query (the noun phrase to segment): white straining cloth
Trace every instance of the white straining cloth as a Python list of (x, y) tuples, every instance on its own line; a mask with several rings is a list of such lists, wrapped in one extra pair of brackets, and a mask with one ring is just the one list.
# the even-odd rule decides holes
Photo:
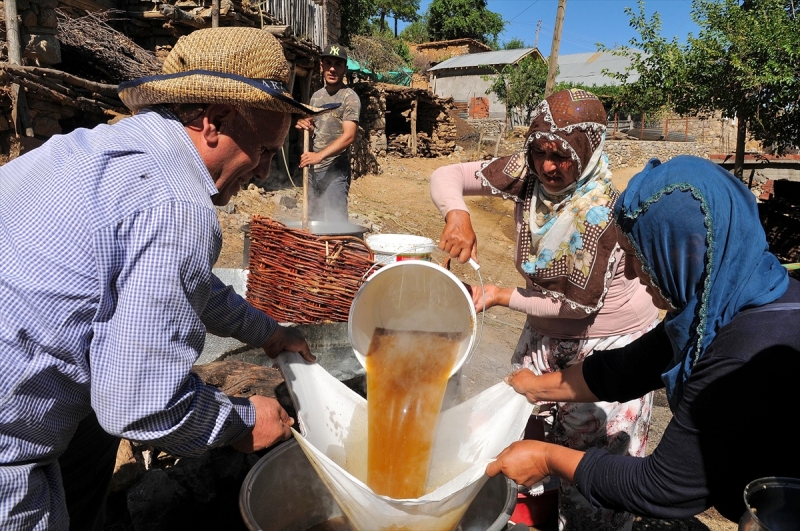
[(283, 374), (298, 413), (300, 433), (293, 430), (294, 436), (356, 531), (371, 531), (403, 528), (412, 531), (444, 531), (455, 528), (469, 505), (488, 479), (485, 473), (485, 466), (512, 442), (520, 439), (534, 406), (507, 384), (501, 382), (465, 402), (451, 408), (440, 414), (435, 436), (426, 494), (419, 499), (399, 500), (376, 494), (366, 484), (367, 450), (367, 402), (317, 364), (308, 364), (295, 354), (282, 353), (276, 361)]

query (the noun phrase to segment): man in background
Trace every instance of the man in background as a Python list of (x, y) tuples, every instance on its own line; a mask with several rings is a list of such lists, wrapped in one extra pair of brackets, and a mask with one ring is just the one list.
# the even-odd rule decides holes
[(344, 84), (344, 77), (347, 71), (347, 51), (339, 45), (327, 45), (321, 56), (321, 65), (325, 86), (313, 94), (309, 104), (314, 107), (322, 107), (328, 104), (342, 104), (338, 109), (320, 116), (298, 120), (296, 127), (313, 132), (313, 150), (302, 155), (300, 167), (312, 166), (309, 178), (309, 219), (315, 221), (348, 221), (347, 201), (351, 179), (349, 147), (355, 140), (361, 105), (358, 95)]

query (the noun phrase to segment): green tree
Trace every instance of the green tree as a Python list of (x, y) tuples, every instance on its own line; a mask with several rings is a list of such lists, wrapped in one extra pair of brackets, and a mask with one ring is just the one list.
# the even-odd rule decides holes
[(501, 15), (487, 9), (487, 0), (431, 0), (427, 13), (427, 28), (430, 38), (434, 40), (447, 40), (461, 38), (472, 38), (487, 44), (496, 44), (498, 35), (503, 31), (505, 24)]
[(428, 42), (430, 39), (427, 30), (427, 23), (423, 16), (422, 18), (413, 22), (407, 26), (400, 32), (399, 37), (406, 41), (419, 44), (420, 43)]
[(528, 47), (523, 40), (517, 38), (513, 38), (503, 43), (502, 48), (506, 50), (527, 48)]
[(781, 152), (800, 143), (800, 28), (794, 0), (693, 0), (692, 17), (701, 29), (697, 37), (690, 35), (683, 46), (675, 39), (668, 41), (659, 35), (660, 21), (656, 14), (649, 21), (644, 14), (644, 2), (639, 0), (639, 10), (626, 9), (631, 25), (640, 33), (640, 38), (631, 40), (631, 45), (645, 52), (637, 54), (633, 66), (640, 75), (640, 79), (626, 88), (628, 94), (645, 94), (649, 105), (661, 105), (682, 115), (706, 116), (719, 111), (724, 117), (737, 118), (738, 126), (734, 173), (742, 178), (746, 134)]
[(361, 35), (370, 34), (370, 18), (374, 16), (377, 11), (374, 0), (341, 0), (341, 29), (340, 42), (345, 45), (350, 46), (352, 37), (356, 35)]
[(374, 0), (377, 11), (377, 15), (379, 18), (379, 27), (382, 31), (386, 28), (385, 19), (388, 16), (394, 17), (395, 27), (394, 36), (397, 37), (397, 21), (400, 20), (408, 22), (412, 22), (418, 18), (418, 12), (420, 5), (420, 0)]
[(543, 99), (546, 85), (548, 67), (546, 62), (531, 54), (522, 59), (519, 63), (506, 65), (500, 70), (495, 69), (495, 75), (482, 76), (485, 81), (492, 81), (492, 85), (487, 89), (486, 94), (494, 93), (498, 99), (505, 104), (508, 117), (512, 112), (514, 108), (520, 108), (524, 110), (526, 124), (530, 121), (532, 112), (539, 103)]

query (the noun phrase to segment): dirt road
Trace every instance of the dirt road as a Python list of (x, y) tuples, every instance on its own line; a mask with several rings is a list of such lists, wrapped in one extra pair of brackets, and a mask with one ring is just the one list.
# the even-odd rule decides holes
[[(431, 202), (428, 185), (429, 175), (439, 166), (460, 162), (457, 156), (439, 159), (385, 158), (380, 161), (383, 174), (365, 176), (354, 181), (351, 188), (349, 209), (352, 218), (376, 232), (416, 234), (437, 240), (445, 223)], [(480, 272), (483, 282), (511, 288), (523, 284), (513, 264), (514, 231), (511, 202), (494, 197), (468, 198), (467, 202), (478, 238), (478, 257), (481, 264)], [(463, 384), (465, 396), (471, 396), (492, 385), (509, 372), (509, 361), (524, 322), (524, 315), (504, 308), (495, 307), (487, 311), (483, 320), (481, 342), (467, 370)], [(219, 216), (224, 235), (224, 245), (217, 267), (242, 267), (243, 236), (240, 228), (255, 214), (270, 216), (277, 219), (297, 220), (301, 217), (300, 191), (289, 189), (266, 193), (252, 185), (233, 199), (233, 212), (220, 212)], [(720, 531), (734, 531), (738, 527), (711, 510), (697, 517), (684, 520), (637, 519), (633, 530)], [(664, 397), (660, 394), (656, 400), (647, 451), (655, 447), (671, 417)], [(478, 274), (468, 266), (456, 265), (451, 269), (458, 277), (469, 283), (478, 283)], [(614, 174), (615, 184), (622, 190), (636, 170), (622, 169)], [(540, 531), (554, 531), (556, 527), (553, 521), (536, 528)], [(440, 262), (446, 257), (438, 251), (433, 258)]]

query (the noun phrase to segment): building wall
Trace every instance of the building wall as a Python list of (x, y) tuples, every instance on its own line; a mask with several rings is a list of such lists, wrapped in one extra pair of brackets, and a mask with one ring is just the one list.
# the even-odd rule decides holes
[(443, 75), (438, 73), (431, 81), (431, 90), (439, 97), (451, 97), (458, 102), (467, 102), (476, 97), (486, 97), (489, 102), (489, 118), (504, 119), (506, 110), (505, 105), (497, 99), (494, 93), (486, 94), (487, 89), (491, 86), (492, 81), (482, 79), (482, 75), (491, 75), (491, 71), (475, 69), (461, 71), (455, 76), (444, 71)]
[(326, 14), (326, 22), (325, 35), (326, 43), (339, 43), (341, 36), (341, 4), (340, 0), (325, 0)]

